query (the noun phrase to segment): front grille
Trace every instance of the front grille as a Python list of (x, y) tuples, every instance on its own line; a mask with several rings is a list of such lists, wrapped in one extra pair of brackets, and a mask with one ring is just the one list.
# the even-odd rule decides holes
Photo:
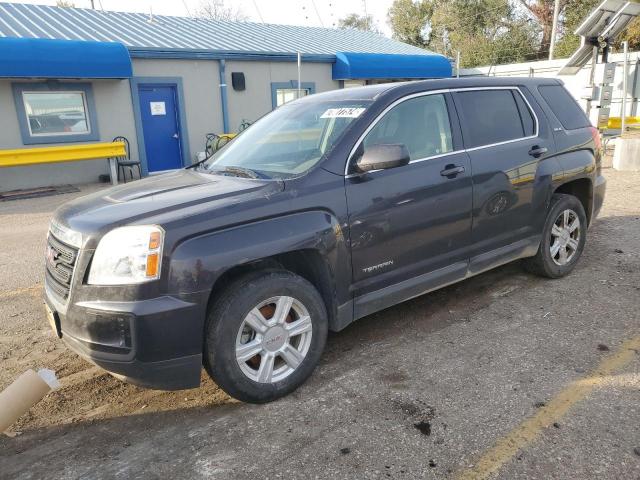
[(45, 283), (49, 290), (61, 300), (66, 302), (69, 295), (73, 273), (77, 258), (78, 253), (78, 249), (61, 242), (50, 233), (48, 239), (46, 254), (46, 266)]

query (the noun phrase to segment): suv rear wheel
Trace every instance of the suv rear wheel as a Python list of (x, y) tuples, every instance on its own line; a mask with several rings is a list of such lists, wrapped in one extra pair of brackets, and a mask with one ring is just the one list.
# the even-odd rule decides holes
[(581, 256), (586, 240), (587, 222), (585, 212), (581, 202), (575, 196), (564, 194), (553, 194), (543, 231), (541, 243), (537, 253), (534, 257), (524, 260), (525, 268), (533, 273), (550, 278), (558, 278), (566, 275), (572, 271)]
[(205, 345), (205, 368), (216, 383), (230, 395), (242, 401), (254, 403), (265, 403), (287, 395), (303, 383), (311, 374), (317, 364), (325, 345), (328, 327), (327, 315), (323, 300), (313, 285), (306, 280), (290, 272), (284, 271), (270, 271), (251, 274), (241, 278), (228, 287), (213, 305), (207, 318)]

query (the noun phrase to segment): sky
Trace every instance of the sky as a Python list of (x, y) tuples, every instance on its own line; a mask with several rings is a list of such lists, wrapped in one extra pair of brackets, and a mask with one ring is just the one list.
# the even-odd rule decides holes
[[(391, 36), (391, 31), (387, 23), (386, 14), (393, 0), (241, 0), (225, 0), (225, 5), (239, 9), (251, 21), (294, 25), (335, 27), (339, 19), (351, 13), (364, 14), (365, 10), (369, 14), (373, 15), (377, 28), (387, 36)], [(188, 16), (188, 10), (193, 14), (202, 0), (93, 0), (97, 9), (101, 6), (105, 10), (149, 13), (152, 9), (154, 14), (165, 15)], [(56, 5), (56, 0), (6, 0), (15, 3), (26, 3), (46, 5)], [(90, 8), (90, 0), (71, 0), (78, 8)]]

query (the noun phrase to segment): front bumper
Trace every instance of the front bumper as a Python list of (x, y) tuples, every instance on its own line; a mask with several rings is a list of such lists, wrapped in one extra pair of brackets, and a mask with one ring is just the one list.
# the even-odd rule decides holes
[(171, 296), (135, 301), (83, 301), (69, 304), (63, 313), (55, 310), (55, 305), (45, 291), (45, 300), (53, 313), (57, 333), (70, 348), (84, 358), (127, 382), (147, 388), (171, 390), (199, 387), (202, 362), (202, 339), (203, 317), (199, 304)]

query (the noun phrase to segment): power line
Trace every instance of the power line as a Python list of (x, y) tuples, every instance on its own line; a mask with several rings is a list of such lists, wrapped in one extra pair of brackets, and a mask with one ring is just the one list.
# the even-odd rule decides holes
[(189, 9), (187, 4), (185, 0), (182, 0), (182, 3), (187, 13), (188, 17), (190, 17), (191, 18), (192, 16)]
[(256, 11), (258, 15), (258, 16), (263, 24), (265, 23), (262, 15), (258, 6), (256, 2), (256, 0), (252, 0), (252, 2)]
[(311, 0), (311, 1), (317, 17), (320, 22), (321, 26), (324, 27), (324, 24), (321, 18), (314, 0)]

